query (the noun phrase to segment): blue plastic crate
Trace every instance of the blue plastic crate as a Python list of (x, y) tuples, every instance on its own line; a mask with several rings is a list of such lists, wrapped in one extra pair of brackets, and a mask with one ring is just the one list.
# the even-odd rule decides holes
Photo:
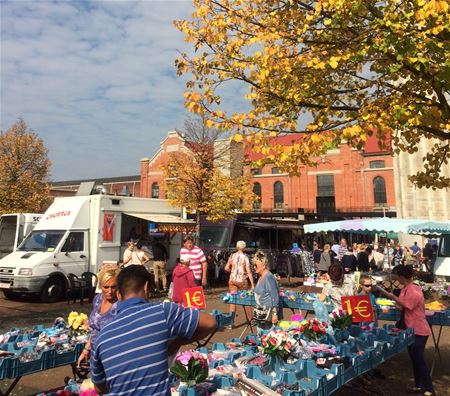
[(10, 370), (12, 358), (10, 357), (3, 357), (5, 358), (0, 358), (0, 380), (3, 380), (7, 378), (11, 378), (10, 375)]
[[(196, 385), (192, 387), (185, 388), (180, 386), (178, 392), (179, 396), (204, 396), (208, 395), (216, 390), (214, 383), (209, 381), (205, 381), (204, 383)], [(202, 386), (206, 384), (210, 384), (208, 388), (205, 388)]]
[(377, 311), (378, 316), (378, 320), (390, 321), (394, 321), (395, 322), (399, 320), (401, 315), (400, 311), (398, 310), (394, 307), (389, 307), (388, 310), (384, 311), (379, 307)]
[(221, 329), (227, 326), (232, 325), (234, 320), (232, 314), (230, 313), (223, 314), (220, 310), (212, 310), (211, 315), (215, 317), (216, 322), (219, 329)]
[[(10, 378), (14, 378), (30, 374), (44, 370), (52, 366), (52, 362), (54, 362), (55, 356), (54, 358), (55, 351), (54, 349), (50, 349), (39, 354), (37, 359), (32, 361), (26, 362), (21, 362), (18, 357), (11, 359), (10, 365), (11, 364), (9, 372)], [(23, 348), (22, 352), (26, 351), (31, 352), (33, 348)]]
[(384, 362), (384, 358), (386, 346), (382, 343), (378, 343), (375, 347), (371, 347), (367, 348), (367, 352), (368, 352), (370, 356), (369, 360), (370, 366), (370, 368), (374, 368)]
[(214, 386), (218, 389), (228, 389), (232, 387), (235, 383), (236, 381), (234, 377), (230, 375), (215, 375), (213, 379)]
[(248, 378), (256, 380), (262, 383), (266, 386), (270, 388), (272, 387), (273, 377), (269, 376), (263, 374), (260, 367), (258, 366), (248, 365), (245, 370), (245, 373)]
[(59, 353), (55, 351), (54, 357), (54, 361), (50, 363), (52, 367), (47, 367), (49, 368), (61, 366), (73, 363), (76, 363), (81, 352), (78, 348), (74, 348), (74, 349)]

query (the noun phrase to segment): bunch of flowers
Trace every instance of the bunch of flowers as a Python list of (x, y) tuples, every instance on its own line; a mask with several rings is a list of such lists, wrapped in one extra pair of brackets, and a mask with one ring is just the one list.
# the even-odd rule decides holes
[(277, 356), (286, 359), (290, 354), (292, 350), (296, 344), (296, 341), (288, 335), (289, 334), (282, 330), (273, 330), (266, 334), (261, 337), (261, 344), (258, 348), (264, 355)]
[(313, 319), (305, 320), (300, 324), (299, 330), (307, 339), (312, 340), (317, 340), (323, 336), (326, 332), (326, 328), (328, 328), (328, 324), (325, 322), (321, 322), (315, 318)]
[(344, 330), (348, 329), (351, 326), (352, 322), (352, 315), (350, 314), (345, 310), (339, 309), (340, 310), (335, 310), (329, 315), (330, 321), (330, 323), (333, 329), (337, 329)]
[(208, 376), (208, 364), (207, 360), (200, 352), (193, 350), (189, 350), (177, 354), (175, 361), (170, 370), (180, 381), (192, 385), (203, 382)]
[(87, 333), (88, 329), (88, 318), (86, 314), (82, 313), (78, 314), (80, 313), (73, 311), (69, 314), (68, 319), (68, 323), (70, 327), (71, 332), (73, 336), (79, 336), (84, 335)]

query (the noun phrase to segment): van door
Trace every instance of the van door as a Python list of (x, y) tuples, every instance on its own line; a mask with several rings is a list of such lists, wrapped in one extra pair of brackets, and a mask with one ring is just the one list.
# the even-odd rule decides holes
[(66, 274), (72, 273), (79, 276), (88, 269), (88, 250), (87, 231), (71, 231), (67, 237), (63, 245), (59, 254), (58, 253), (59, 269)]

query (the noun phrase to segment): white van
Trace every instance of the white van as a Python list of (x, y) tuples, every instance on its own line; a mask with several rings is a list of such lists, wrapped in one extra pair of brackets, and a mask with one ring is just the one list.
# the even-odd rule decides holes
[(0, 259), (13, 252), (23, 240), (25, 236), (27, 236), (38, 222), (42, 216), (42, 214), (30, 213), (14, 213), (10, 214), (4, 214), (0, 216)]
[(14, 252), (0, 260), (0, 288), (8, 299), (19, 293), (38, 293), (43, 301), (49, 302), (61, 299), (69, 285), (67, 275), (71, 273), (79, 276), (85, 272), (97, 273), (103, 261), (121, 261), (128, 239), (140, 239), (149, 245), (156, 235), (165, 246), (169, 256), (168, 269), (174, 266), (182, 243), (182, 230), (191, 229), (194, 225), (192, 221), (183, 219), (182, 210), (168, 206), (165, 200), (103, 195), (58, 197), (45, 213), (33, 230)]
[(439, 246), (436, 259), (433, 267), (433, 271), (435, 275), (441, 277), (445, 277), (447, 281), (450, 281), (450, 234), (441, 234), (439, 242)]

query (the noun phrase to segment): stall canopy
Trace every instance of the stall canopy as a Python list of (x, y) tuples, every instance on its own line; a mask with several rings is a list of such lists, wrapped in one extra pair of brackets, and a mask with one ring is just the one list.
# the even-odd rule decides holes
[(384, 218), (378, 218), (358, 219), (319, 223), (304, 225), (305, 233), (343, 231), (359, 233), (376, 232), (429, 233), (450, 233), (450, 222), (439, 222), (416, 219), (404, 219)]
[(415, 224), (411, 225), (409, 232), (411, 233), (424, 234), (450, 234), (450, 221), (445, 222), (443, 221), (427, 221), (420, 224)]
[(153, 223), (155, 223), (159, 226), (157, 228), (158, 232), (191, 232), (195, 230), (195, 222), (192, 220), (182, 218), (178, 216), (166, 214), (149, 214), (139, 213), (125, 212), (126, 215), (144, 219)]

